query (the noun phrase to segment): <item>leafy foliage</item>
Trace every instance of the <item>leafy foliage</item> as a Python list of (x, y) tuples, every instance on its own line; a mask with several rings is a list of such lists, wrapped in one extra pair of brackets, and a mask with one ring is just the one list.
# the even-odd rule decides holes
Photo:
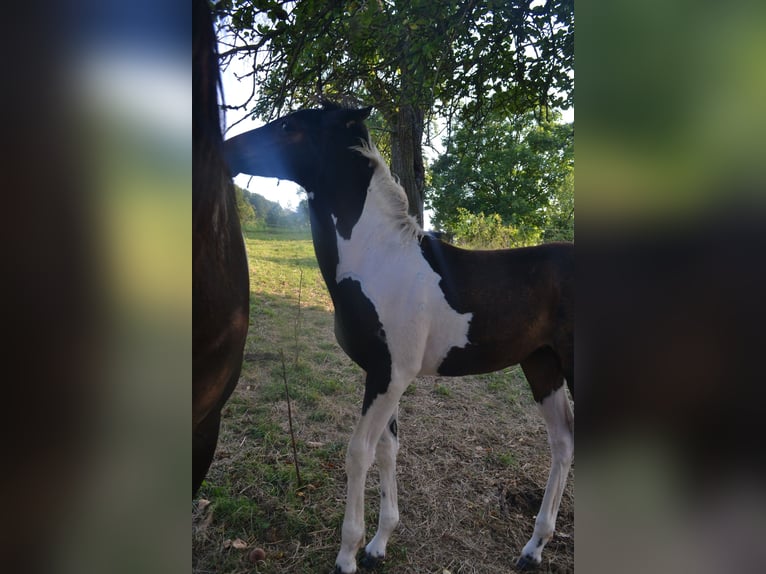
[(265, 117), (298, 105), (314, 102), (318, 96), (342, 97), (352, 93), (390, 115), (403, 101), (431, 111), (437, 103), (440, 111), (462, 107), (469, 100), (475, 112), (484, 111), (490, 101), (498, 108), (565, 107), (572, 103), (574, 37), (572, 0), (558, 0), (541, 3), (530, 0), (353, 0), (345, 3), (307, 0), (291, 3), (268, 0), (222, 0), (216, 8), (229, 49), (221, 53), (224, 66), (234, 57), (253, 58), (253, 73), (246, 74), (258, 85), (258, 97), (254, 99), (254, 114)]
[(474, 214), (459, 206), (453, 232), (455, 242), (466, 247), (500, 249), (539, 244), (543, 234), (539, 228), (522, 228), (503, 224), (502, 218), (496, 213), (487, 216), (482, 212)]
[(563, 240), (570, 241), (574, 240), (574, 177), (572, 171), (565, 178), (554, 197), (545, 210), (545, 214), (546, 226), (543, 232), (543, 241), (556, 241)]
[(240, 221), (243, 224), (254, 224), (257, 218), (255, 209), (248, 199), (249, 192), (240, 187), (235, 185), (236, 203)]
[[(438, 228), (457, 233), (477, 224), (485, 233), (487, 224), (498, 231), (504, 225), (518, 230), (510, 234), (533, 238), (537, 229), (548, 238), (567, 238), (567, 230), (573, 231), (573, 125), (556, 123), (554, 114), (547, 120), (531, 112), (524, 114), (509, 116), (501, 115), (490, 119), (478, 130), (468, 121), (461, 123), (451, 140), (445, 142), (447, 151), (431, 165), (431, 182), (427, 189), (427, 204), (434, 210), (433, 222)], [(490, 214), (485, 222), (482, 214)]]
[(425, 174), (422, 158), (422, 139), (431, 119), (462, 116), (480, 127), (485, 118), (497, 113), (520, 113), (533, 108), (548, 110), (573, 104), (574, 0), (426, 0), (353, 0), (346, 2), (303, 0), (294, 3), (275, 0), (222, 0), (216, 6), (223, 43), (222, 63), (225, 67), (234, 58), (248, 58), (253, 69), (243, 76), (254, 83), (250, 98), (230, 108), (251, 110), (254, 116), (270, 119), (290, 109), (316, 104), (320, 97), (374, 105), (381, 112), (382, 130), (376, 133), (391, 149), (392, 166), (410, 197), (411, 209), (420, 215)]

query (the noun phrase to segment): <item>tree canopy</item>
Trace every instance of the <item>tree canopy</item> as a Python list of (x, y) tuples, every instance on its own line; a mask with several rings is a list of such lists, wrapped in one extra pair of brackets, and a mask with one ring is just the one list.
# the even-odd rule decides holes
[(567, 228), (572, 221), (573, 201), (571, 197), (573, 165), (573, 124), (558, 123), (558, 115), (542, 118), (531, 112), (509, 116), (497, 114), (485, 121), (479, 131), (468, 121), (460, 124), (446, 144), (446, 152), (431, 165), (431, 181), (426, 190), (427, 202), (434, 212), (432, 220), (436, 227), (446, 231), (454, 231), (458, 225), (464, 223), (464, 212), (475, 214), (498, 214), (504, 224), (527, 229)]
[(432, 118), (470, 117), (478, 125), (495, 112), (522, 113), (530, 109), (551, 109), (570, 106), (573, 98), (574, 0), (307, 0), (284, 2), (277, 0), (223, 0), (216, 6), (222, 38), (227, 45), (221, 53), (223, 67), (234, 58), (247, 58), (253, 69), (244, 76), (253, 82), (253, 92), (246, 102), (232, 104), (265, 119), (298, 107), (315, 104), (320, 96), (374, 105), (383, 119), (379, 136), (390, 140), (392, 171), (397, 174), (410, 199), (411, 210), (421, 218), (425, 177), (422, 155), (423, 132)]

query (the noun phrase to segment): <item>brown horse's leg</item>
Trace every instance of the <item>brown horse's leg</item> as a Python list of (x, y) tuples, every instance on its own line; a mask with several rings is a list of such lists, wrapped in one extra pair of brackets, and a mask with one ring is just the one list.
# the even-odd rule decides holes
[(193, 433), (193, 459), (192, 464), (193, 492), (192, 497), (196, 496), (198, 490), (206, 475), (213, 458), (214, 453), (217, 443), (220, 425), (220, 409), (213, 409), (208, 415), (198, 426)]
[(538, 350), (520, 364), (529, 382), (541, 413), (546, 423), (552, 458), (551, 468), (542, 503), (536, 519), (533, 535), (524, 548), (516, 565), (523, 569), (540, 565), (543, 548), (553, 535), (560, 502), (566, 483), (574, 452), (573, 415), (563, 384), (564, 378), (559, 359), (549, 347)]

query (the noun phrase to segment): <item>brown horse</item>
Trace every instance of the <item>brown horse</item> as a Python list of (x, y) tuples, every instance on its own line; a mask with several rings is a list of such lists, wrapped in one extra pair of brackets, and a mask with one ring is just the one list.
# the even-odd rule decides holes
[(220, 82), (216, 41), (212, 20), (206, 0), (193, 0), (193, 276), (192, 280), (193, 308), (193, 469), (193, 497), (207, 473), (217, 444), (221, 409), (236, 385), (240, 372), (249, 315), (249, 280), (246, 255), (237, 212), (234, 188), (225, 160), (217, 97)]
[(386, 545), (399, 519), (395, 465), (398, 446), (398, 403), (404, 391), (417, 375), (456, 376), (494, 371), (520, 363), (548, 429), (553, 464), (531, 540), (524, 547), (517, 565), (524, 568), (540, 564), (543, 547), (553, 536), (557, 514), (573, 456), (573, 415), (564, 387), (565, 378), (572, 393), (574, 384), (574, 332), (573, 245), (561, 243), (520, 249), (489, 251), (465, 251), (425, 234), (408, 212), (407, 197), (370, 141), (364, 122), (370, 110), (351, 110), (328, 105), (321, 109), (299, 111), (227, 141), (226, 150), (233, 171), (293, 180), (307, 190), (316, 257), (335, 307), (335, 333), (341, 347), (367, 374), (361, 416), (349, 444), (346, 461), (348, 496), (336, 571), (345, 574), (356, 572), (356, 553), (364, 542), (364, 492), (366, 475), (374, 459), (380, 470), (380, 514), (378, 531), (365, 549), (365, 560), (371, 564), (385, 556)]

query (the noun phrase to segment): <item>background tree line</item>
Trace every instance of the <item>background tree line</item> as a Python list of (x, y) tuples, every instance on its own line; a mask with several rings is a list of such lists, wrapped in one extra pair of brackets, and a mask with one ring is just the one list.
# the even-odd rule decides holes
[(259, 194), (247, 190), (235, 185), (238, 209), (241, 223), (248, 228), (276, 227), (296, 229), (308, 229), (310, 225), (309, 220), (307, 199), (302, 199), (295, 210), (285, 209), (279, 203), (271, 201)]
[(425, 190), (426, 203), (433, 211), (432, 223), (438, 229), (446, 232), (459, 242), (469, 245), (502, 248), (554, 240), (574, 240), (574, 125), (561, 123), (559, 114), (553, 113), (547, 118), (541, 118), (531, 111), (524, 114), (508, 115), (498, 113), (487, 119), (479, 131), (474, 130), (470, 123), (461, 123), (444, 143), (445, 151), (431, 165), (430, 180)]
[[(555, 111), (572, 106), (573, 96), (574, 11), (573, 0), (300, 0), (293, 2), (274, 0), (222, 0), (214, 6), (222, 41), (221, 58), (224, 69), (234, 59), (246, 59), (251, 69), (241, 78), (253, 84), (251, 95), (245, 102), (228, 103), (231, 109), (243, 109), (262, 119), (270, 119), (294, 109), (316, 105), (321, 97), (352, 105), (373, 105), (377, 111), (369, 123), (375, 139), (409, 196), (411, 211), (421, 222), (426, 194), (441, 226), (453, 231), (456, 223), (445, 211), (458, 212), (452, 207), (461, 195), (440, 186), (457, 166), (454, 160), (437, 160), (431, 175), (423, 156), (423, 147), (445, 132), (446, 155), (484, 147), (509, 141), (500, 131), (524, 132), (516, 123), (524, 119), (548, 125), (556, 118)], [(475, 216), (497, 214), (505, 226), (527, 224), (559, 206), (550, 178), (572, 179), (559, 171), (547, 174), (532, 186), (532, 171), (516, 169), (512, 172), (527, 177), (527, 185), (506, 187), (496, 184), (498, 194), (523, 211), (512, 218), (507, 211), (476, 210), (481, 193), (471, 187), (462, 195), (473, 200), (459, 206)], [(443, 192), (452, 197), (443, 204), (437, 198)], [(539, 141), (529, 147), (548, 153)], [(548, 161), (537, 166), (540, 170), (552, 164)], [(505, 172), (499, 182), (511, 181)], [(499, 171), (504, 162), (495, 162)], [(526, 155), (518, 152), (518, 162)], [(548, 221), (539, 229), (550, 228)], [(503, 203), (499, 196), (493, 205)]]

